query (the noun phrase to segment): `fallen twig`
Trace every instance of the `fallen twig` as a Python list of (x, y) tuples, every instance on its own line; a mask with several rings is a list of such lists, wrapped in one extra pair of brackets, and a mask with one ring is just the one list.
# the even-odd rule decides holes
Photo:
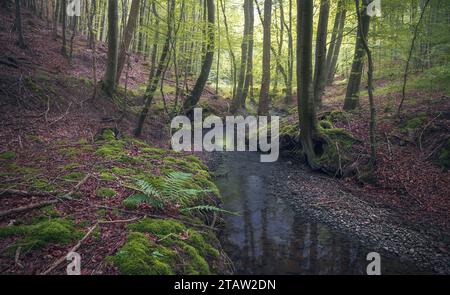
[(126, 220), (104, 221), (98, 221), (95, 225), (91, 227), (82, 239), (78, 241), (78, 243), (72, 248), (70, 250), (65, 256), (61, 257), (57, 260), (46, 270), (39, 275), (46, 275), (53, 271), (55, 269), (66, 260), (68, 255), (71, 253), (76, 252), (81, 246), (90, 236), (98, 226), (106, 224), (110, 224), (125, 223), (133, 222), (138, 220), (142, 218), (133, 218), (131, 219)]

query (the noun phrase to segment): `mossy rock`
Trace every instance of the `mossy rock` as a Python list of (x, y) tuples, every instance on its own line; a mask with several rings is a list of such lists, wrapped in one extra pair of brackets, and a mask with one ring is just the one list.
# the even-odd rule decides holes
[(336, 110), (334, 110), (328, 113), (323, 116), (324, 120), (335, 123), (342, 122), (347, 122), (349, 118), (349, 114), (344, 111)]
[(16, 157), (16, 153), (12, 151), (6, 151), (1, 153), (0, 154), (0, 159), (5, 160), (11, 160), (15, 158)]
[(22, 237), (9, 248), (14, 249), (20, 246), (25, 250), (29, 250), (44, 247), (50, 243), (62, 245), (66, 245), (82, 237), (83, 233), (76, 228), (71, 220), (58, 218), (56, 219), (44, 219), (30, 225), (20, 225), (0, 228), (0, 237), (15, 236), (20, 236)]
[(319, 156), (317, 160), (324, 172), (334, 175), (343, 175), (345, 167), (352, 163), (353, 163), (353, 144), (359, 144), (360, 142), (353, 137), (351, 133), (343, 129), (337, 128), (327, 129), (319, 128), (319, 132), (318, 137), (322, 139), (321, 151), (318, 151)]
[(108, 198), (116, 197), (117, 193), (114, 189), (107, 187), (103, 187), (96, 190), (96, 195), (97, 197)]

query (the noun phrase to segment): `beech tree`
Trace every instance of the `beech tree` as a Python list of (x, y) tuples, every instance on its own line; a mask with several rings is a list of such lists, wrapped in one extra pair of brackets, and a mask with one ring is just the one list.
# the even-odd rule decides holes
[(108, 0), (108, 41), (107, 64), (106, 69), (103, 80), (103, 87), (106, 93), (110, 96), (112, 96), (116, 89), (116, 81), (118, 61), (118, 35), (119, 31), (118, 24), (118, 4), (116, 0)]
[(370, 23), (370, 17), (367, 13), (367, 5), (371, 2), (368, 0), (363, 0), (363, 4), (361, 10), (361, 30), (357, 29), (357, 34), (353, 62), (350, 75), (345, 98), (344, 105), (344, 110), (353, 110), (359, 106), (359, 94), (365, 55), (364, 42), (363, 40), (367, 40), (369, 31)]
[(314, 103), (312, 73), (312, 49), (313, 27), (313, 0), (297, 0), (297, 13), (298, 17), (297, 28), (297, 77), (298, 99), (298, 108), (302, 150), (306, 160), (311, 167), (315, 167), (315, 155), (313, 141), (313, 136), (316, 131), (316, 120)]
[(184, 107), (184, 111), (186, 114), (190, 114), (197, 104), (200, 99), (202, 93), (206, 84), (212, 65), (214, 56), (215, 28), (215, 9), (214, 0), (206, 0), (207, 16), (206, 41), (205, 40), (206, 48), (206, 53), (203, 60), (200, 74), (192, 91), (188, 98), (185, 100)]
[(272, 10), (272, 0), (265, 0), (264, 3), (263, 39), (263, 48), (262, 71), (262, 77), (260, 94), (260, 98), (258, 110), (258, 115), (266, 115), (269, 113), (270, 95), (270, 82), (271, 72), (270, 68), (271, 58), (271, 32)]

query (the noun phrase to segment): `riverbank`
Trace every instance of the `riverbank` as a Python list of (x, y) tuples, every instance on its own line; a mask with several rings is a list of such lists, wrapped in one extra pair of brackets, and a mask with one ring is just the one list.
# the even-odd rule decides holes
[(221, 191), (225, 209), (241, 211), (241, 217), (225, 217), (225, 225), (221, 240), (235, 264), (238, 273), (249, 274), (277, 273), (282, 274), (364, 274), (367, 263), (364, 257), (371, 252), (379, 252), (382, 257), (384, 274), (449, 274), (450, 257), (446, 251), (445, 234), (439, 228), (410, 223), (397, 212), (365, 202), (362, 198), (347, 191), (338, 181), (320, 174), (314, 173), (302, 165), (283, 160), (272, 165), (262, 164), (256, 160), (252, 161), (252, 154), (221, 153), (212, 155), (207, 162), (217, 177), (216, 182)]

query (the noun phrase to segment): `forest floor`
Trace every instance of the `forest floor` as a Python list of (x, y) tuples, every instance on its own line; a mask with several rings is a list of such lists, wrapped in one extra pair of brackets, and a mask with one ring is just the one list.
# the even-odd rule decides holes
[[(87, 262), (83, 266), (83, 273), (114, 274), (121, 271), (105, 261), (127, 243), (129, 228), (126, 224), (146, 215), (160, 216), (161, 220), (169, 217), (186, 225), (191, 222), (182, 219), (175, 205), (163, 211), (145, 207), (131, 213), (121, 202), (134, 191), (125, 185), (130, 176), (150, 174), (160, 177), (166, 172), (185, 168), (197, 176), (202, 184), (211, 185), (209, 176), (205, 180), (196, 159), (169, 151), (169, 132), (161, 94), (157, 98), (147, 120), (143, 141), (136, 141), (129, 138), (136, 121), (136, 111), (142, 103), (141, 98), (148, 76), (148, 62), (139, 55), (132, 55), (128, 81), (128, 93), (129, 111), (119, 124), (115, 123), (121, 115), (121, 99), (126, 95), (122, 86), (115, 100), (107, 99), (99, 89), (97, 100), (92, 101), (92, 53), (83, 37), (76, 37), (72, 61), (61, 56), (61, 39), (54, 40), (51, 29), (29, 12), (24, 11), (24, 30), (28, 48), (22, 51), (15, 46), (15, 36), (10, 31), (13, 20), (11, 14), (0, 12), (0, 105), (1, 109), (0, 154), (0, 188), (12, 190), (73, 192), (82, 196), (84, 201), (63, 200), (38, 210), (9, 215), (0, 221), (1, 227), (39, 222), (42, 217), (56, 219), (59, 234), (75, 230), (85, 234), (99, 220), (123, 220), (128, 222), (102, 225), (100, 232), (88, 238), (79, 250)], [(450, 106), (448, 94), (441, 91), (416, 91), (409, 93), (403, 116), (400, 121), (393, 116), (398, 98), (398, 90), (389, 91), (388, 80), (378, 80), (377, 85), (384, 90), (377, 95), (376, 102), (379, 107), (377, 180), (373, 183), (366, 183), (352, 177), (339, 180), (315, 174), (305, 180), (304, 167), (286, 176), (289, 192), (285, 197), (319, 212), (317, 218), (329, 218), (350, 234), (370, 223), (378, 232), (374, 243), (390, 243), (390, 234), (397, 238), (394, 246), (385, 244), (387, 248), (421, 262), (429, 260), (436, 272), (450, 273), (441, 263), (448, 261), (450, 234), (450, 175), (437, 164), (439, 151), (449, 134)], [(0, 232), (0, 273), (32, 274), (44, 272), (59, 258), (64, 256), (80, 237), (65, 237), (63, 241), (45, 240), (42, 246), (31, 251), (27, 248), (23, 237)], [(362, 110), (332, 123), (351, 132), (356, 137), (367, 143), (368, 117), (366, 99), (362, 98)], [(0, 212), (40, 202), (58, 200), (51, 196), (22, 196), (1, 194)], [(206, 88), (201, 105), (220, 115), (226, 114), (229, 104), (225, 99), (215, 97), (212, 89)], [(345, 86), (338, 83), (327, 90), (324, 113), (341, 108)], [(212, 272), (226, 272), (226, 255), (207, 258)], [(98, 141), (103, 129), (117, 127), (124, 136), (111, 142)], [(98, 78), (102, 77), (107, 49), (100, 43), (97, 50)], [(174, 100), (174, 83), (168, 75), (166, 92), (168, 100)], [(143, 231), (152, 243), (165, 237)], [(302, 200), (296, 192), (307, 190), (311, 191), (307, 200)], [(336, 191), (346, 191), (345, 197), (336, 200)], [(207, 273), (198, 262), (195, 270), (200, 273)], [(387, 223), (408, 229), (395, 231)], [(51, 273), (64, 273), (62, 264)], [(194, 222), (193, 228), (202, 229), (204, 224)], [(372, 233), (361, 230), (361, 239)], [(181, 226), (180, 237), (187, 239)], [(424, 246), (427, 240), (433, 241), (428, 247)], [(360, 151), (368, 150), (365, 143)], [(71, 223), (59, 222), (70, 218)], [(122, 77), (121, 86), (127, 81)], [(116, 144), (122, 147), (115, 151)], [(409, 243), (409, 239), (420, 242)]]

